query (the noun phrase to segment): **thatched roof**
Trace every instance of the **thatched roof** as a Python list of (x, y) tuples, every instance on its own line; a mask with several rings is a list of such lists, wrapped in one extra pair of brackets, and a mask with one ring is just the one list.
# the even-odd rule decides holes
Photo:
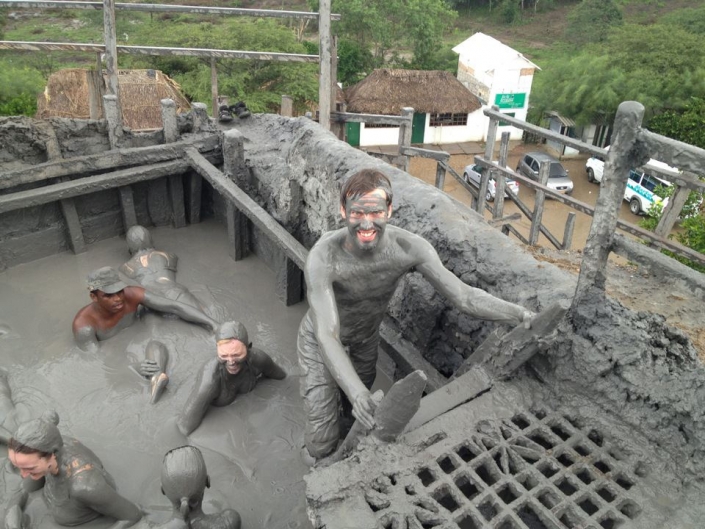
[[(190, 104), (180, 91), (178, 84), (158, 70), (119, 70), (118, 78), (124, 126), (135, 130), (160, 129), (162, 125), (160, 99), (169, 98), (175, 101), (178, 113), (190, 110)], [(40, 118), (55, 117), (86, 119), (103, 119), (102, 97), (106, 92), (106, 79), (101, 79), (96, 71), (81, 69), (64, 69), (51, 75), (44, 92), (38, 98), (38, 109), (36, 117)]]
[(448, 71), (433, 71), (378, 69), (355, 85), (345, 90), (348, 112), (393, 115), (399, 115), (403, 107), (412, 107), (418, 113), (470, 113), (482, 107), (477, 97), (473, 94)]

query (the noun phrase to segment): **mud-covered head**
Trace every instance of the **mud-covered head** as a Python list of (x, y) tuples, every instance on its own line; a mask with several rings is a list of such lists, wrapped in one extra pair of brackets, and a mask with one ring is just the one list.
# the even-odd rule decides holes
[(341, 203), (340, 211), (348, 230), (348, 243), (355, 249), (365, 251), (374, 250), (379, 245), (392, 212), (392, 190), (390, 181), (385, 175), (375, 169), (364, 169), (349, 178), (342, 187), (340, 199)]
[(19, 426), (8, 443), (8, 456), (11, 462), (20, 472), (23, 478), (29, 477), (35, 480), (40, 479), (50, 473), (55, 475), (58, 471), (56, 455), (63, 446), (63, 439), (57, 426), (58, 422), (58, 415), (54, 412), (47, 412), (41, 418), (26, 422)]
[(154, 248), (150, 232), (142, 226), (137, 225), (132, 227), (127, 231), (126, 238), (127, 245), (131, 255), (134, 254), (142, 250), (152, 248)]
[(173, 506), (177, 509), (186, 520), (189, 514), (196, 510), (200, 510), (205, 491), (210, 484), (204, 459), (199, 449), (193, 446), (187, 445), (170, 450), (164, 457), (161, 472), (161, 481), (162, 493), (171, 501)]
[(215, 338), (216, 338), (217, 354), (219, 360), (229, 374), (235, 374), (239, 373), (248, 356), (248, 351), (251, 346), (246, 328), (242, 323), (235, 321), (228, 321), (221, 324), (216, 331)]

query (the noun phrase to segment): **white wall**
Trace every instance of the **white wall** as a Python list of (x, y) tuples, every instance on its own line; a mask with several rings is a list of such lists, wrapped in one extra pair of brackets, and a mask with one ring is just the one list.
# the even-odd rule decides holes
[(361, 122), (360, 129), (360, 146), (370, 146), (393, 145), (397, 145), (399, 138), (399, 127), (389, 128), (365, 128), (365, 124)]

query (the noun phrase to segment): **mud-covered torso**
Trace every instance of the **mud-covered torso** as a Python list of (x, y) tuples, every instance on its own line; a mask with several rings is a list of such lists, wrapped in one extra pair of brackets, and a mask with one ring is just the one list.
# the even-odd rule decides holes
[(95, 333), (98, 340), (104, 340), (112, 337), (122, 330), (130, 326), (143, 315), (144, 309), (142, 305), (138, 305), (137, 309), (132, 312), (124, 314), (117, 324), (112, 327), (103, 329), (95, 328)]
[(178, 259), (176, 255), (156, 250), (149, 250), (137, 254), (121, 267), (122, 271), (129, 277), (135, 280), (144, 286), (150, 285), (154, 283), (159, 284), (165, 284), (175, 281)]
[(43, 495), (49, 512), (58, 524), (70, 526), (82, 524), (97, 518), (100, 514), (88, 506), (76, 499), (71, 497), (71, 488), (83, 482), (88, 483), (96, 479), (103, 479), (114, 489), (114, 481), (112, 477), (103, 467), (101, 462), (92, 451), (74, 439), (65, 437), (59, 465), (59, 473), (55, 475), (47, 475), (43, 491)]
[(253, 390), (258, 380), (261, 376), (261, 371), (251, 363), (249, 357), (242, 365), (240, 372), (234, 375), (227, 372), (223, 364), (218, 362), (215, 375), (218, 385), (214, 400), (211, 402), (215, 406), (225, 406), (231, 404), (239, 394), (247, 393)]

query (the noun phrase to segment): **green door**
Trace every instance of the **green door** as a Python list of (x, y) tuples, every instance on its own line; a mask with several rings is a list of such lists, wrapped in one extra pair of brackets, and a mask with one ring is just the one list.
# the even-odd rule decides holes
[(347, 122), (346, 125), (346, 137), (347, 141), (351, 146), (358, 147), (360, 144), (360, 123), (356, 122)]
[(420, 144), (424, 142), (424, 138), (426, 117), (426, 113), (414, 113), (413, 120), (412, 129), (412, 133), (411, 144)]

